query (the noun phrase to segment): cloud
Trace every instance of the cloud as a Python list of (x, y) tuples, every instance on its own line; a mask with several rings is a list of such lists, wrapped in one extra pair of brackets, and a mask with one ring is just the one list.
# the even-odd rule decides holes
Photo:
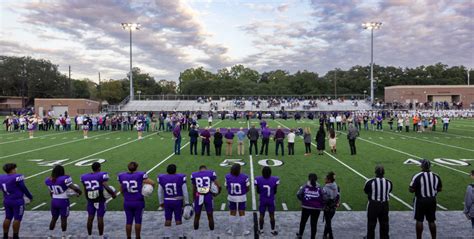
[[(113, 57), (97, 59), (92, 66), (83, 67), (79, 65), (77, 70), (86, 72), (92, 69), (97, 71), (102, 68), (110, 68), (110, 65), (125, 66), (128, 61), (129, 34), (121, 28), (120, 22), (138, 22), (142, 24), (142, 29), (133, 33), (134, 65), (155, 72), (168, 73), (164, 75), (155, 75), (156, 78), (166, 78), (176, 80), (180, 72), (187, 68), (202, 65), (212, 69), (216, 69), (226, 64), (227, 56), (227, 48), (221, 45), (210, 43), (208, 39), (209, 34), (195, 17), (196, 13), (182, 1), (155, 1), (149, 0), (133, 2), (129, 1), (106, 0), (96, 1), (92, 4), (85, 4), (81, 1), (67, 0), (69, 1), (37, 2), (28, 2), (22, 5), (20, 21), (25, 27), (36, 29), (36, 31), (46, 31), (61, 34), (67, 36), (69, 42), (76, 44), (83, 55), (94, 59), (93, 55), (108, 55)], [(55, 37), (54, 34), (44, 35), (37, 35), (40, 39), (50, 40)], [(13, 53), (17, 54), (22, 51), (9, 47), (5, 53)], [(120, 76), (112, 75), (111, 77), (124, 77), (129, 68), (124, 67)], [(189, 54), (185, 48), (194, 50), (198, 55)], [(2, 50), (6, 48), (2, 46)]]

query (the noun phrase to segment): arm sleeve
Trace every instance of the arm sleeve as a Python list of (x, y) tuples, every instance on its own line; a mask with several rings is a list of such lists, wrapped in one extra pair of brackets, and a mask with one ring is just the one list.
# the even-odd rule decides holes
[(23, 180), (21, 181), (19, 181), (18, 184), (19, 187), (22, 192), (31, 200), (33, 199), (33, 197), (31, 193), (29, 191), (25, 185)]
[(369, 183), (370, 181), (371, 180), (367, 181), (364, 188), (364, 191), (368, 196), (371, 192), (371, 188)]
[(472, 192), (473, 194), (473, 189), (471, 185), (469, 185), (466, 190), (464, 202), (464, 209), (463, 213), (466, 214), (468, 214), (470, 212), (473, 202), (473, 197)]
[(183, 195), (184, 199), (184, 203), (187, 204), (189, 204), (189, 196), (186, 183), (185, 182), (182, 186)]
[(303, 186), (301, 186), (298, 191), (297, 193), (297, 197), (301, 202), (303, 198)]
[(162, 187), (159, 183), (157, 192), (158, 194), (158, 200), (160, 205), (164, 203), (164, 192)]

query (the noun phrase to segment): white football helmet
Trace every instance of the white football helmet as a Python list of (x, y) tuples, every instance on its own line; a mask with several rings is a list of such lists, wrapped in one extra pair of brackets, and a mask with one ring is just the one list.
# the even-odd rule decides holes
[[(105, 188), (103, 191), (103, 195), (105, 199), (108, 199), (112, 197), (112, 196)], [(116, 190), (113, 186), (109, 186), (109, 187), (115, 194)]]
[(183, 211), (183, 217), (186, 221), (187, 220), (191, 219), (194, 215), (194, 210), (191, 204), (188, 204), (184, 206)]
[(142, 188), (142, 195), (146, 197), (148, 197), (152, 195), (153, 191), (153, 186), (149, 184), (144, 184)]
[(210, 191), (212, 194), (217, 195), (219, 194), (219, 189), (217, 185), (213, 182), (211, 184)]
[[(69, 188), (66, 190), (66, 195), (69, 197), (77, 196), (78, 194), (73, 189)], [(79, 188), (79, 185), (75, 184), (72, 184), (76, 187)]]

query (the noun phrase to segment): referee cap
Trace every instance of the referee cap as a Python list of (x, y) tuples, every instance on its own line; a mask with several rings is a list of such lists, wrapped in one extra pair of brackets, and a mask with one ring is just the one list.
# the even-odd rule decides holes
[(429, 170), (431, 166), (431, 162), (430, 161), (426, 159), (422, 159), (420, 162), (421, 164), (421, 168), (424, 170)]

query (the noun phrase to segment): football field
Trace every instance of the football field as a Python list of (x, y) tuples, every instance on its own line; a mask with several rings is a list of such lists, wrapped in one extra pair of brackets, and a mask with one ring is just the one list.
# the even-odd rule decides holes
[[(188, 131), (182, 130), (183, 139), (181, 155), (174, 155), (172, 135), (170, 132), (150, 132), (144, 134), (144, 139), (138, 141), (136, 131), (111, 131), (89, 132), (89, 139), (83, 139), (81, 131), (58, 131), (36, 132), (34, 139), (28, 139), (27, 133), (6, 132), (2, 127), (0, 133), (0, 163), (15, 162), (18, 166), (18, 173), (25, 174), (26, 184), (35, 198), (27, 207), (27, 210), (48, 210), (50, 198), (48, 190), (44, 183), (45, 178), (49, 176), (53, 165), (62, 164), (75, 183), (80, 184), (80, 175), (89, 172), (91, 163), (97, 161), (103, 162), (102, 169), (110, 174), (110, 184), (118, 188), (116, 176), (119, 172), (126, 171), (128, 162), (135, 161), (139, 163), (139, 170), (148, 172), (150, 178), (155, 181), (158, 174), (165, 173), (167, 165), (173, 163), (177, 165), (179, 173), (189, 175), (203, 165), (217, 172), (218, 180), (222, 185), (224, 176), (229, 172), (231, 161), (243, 163), (243, 173), (247, 174), (251, 179), (260, 175), (263, 164), (272, 166), (273, 174), (281, 179), (276, 199), (277, 211), (295, 211), (300, 209), (296, 194), (298, 188), (306, 182), (308, 173), (314, 172), (318, 175), (320, 184), (328, 171), (336, 172), (336, 181), (341, 189), (341, 210), (362, 211), (366, 209), (367, 198), (363, 191), (365, 180), (374, 176), (374, 168), (376, 164), (384, 164), (387, 178), (392, 180), (394, 186), (391, 201), (391, 210), (403, 211), (412, 209), (413, 194), (408, 192), (408, 186), (413, 175), (420, 171), (415, 161), (424, 158), (428, 159), (433, 163), (432, 170), (442, 178), (443, 190), (438, 197), (438, 210), (462, 210), (466, 186), (470, 183), (469, 173), (474, 167), (469, 163), (474, 162), (474, 120), (452, 120), (447, 133), (443, 133), (439, 124), (436, 132), (415, 133), (410, 127), (410, 133), (390, 131), (388, 125), (384, 122), (384, 131), (361, 131), (357, 143), (357, 155), (351, 157), (345, 132), (338, 132), (337, 154), (330, 154), (327, 142), (325, 155), (317, 155), (314, 138), (319, 124), (317, 120), (313, 121), (306, 119), (300, 121), (279, 119), (267, 121), (269, 128), (297, 128), (311, 127), (313, 141), (312, 156), (305, 156), (302, 138), (298, 136), (295, 145), (295, 155), (288, 157), (286, 147), (284, 156), (275, 156), (275, 143), (270, 141), (268, 156), (260, 155), (249, 156), (247, 140), (244, 156), (237, 156), (237, 143), (235, 139), (233, 156), (215, 156), (211, 139), (211, 156), (190, 155)], [(247, 128), (254, 123), (259, 129), (258, 120), (237, 119), (212, 122), (214, 128)], [(258, 196), (252, 186), (247, 195), (247, 210), (256, 210), (258, 205)], [(223, 192), (215, 198), (215, 210), (228, 210), (226, 203), (227, 192)], [(71, 201), (71, 210), (85, 210), (85, 197), (73, 197)], [(157, 210), (159, 206), (156, 193), (146, 199), (146, 210)], [(120, 196), (108, 203), (108, 210), (122, 210), (123, 197)], [(200, 126), (207, 125), (207, 120), (201, 120)], [(199, 141), (197, 153), (201, 153), (201, 145)], [(188, 176), (188, 187), (191, 187)], [(225, 155), (225, 145), (222, 150)]]

